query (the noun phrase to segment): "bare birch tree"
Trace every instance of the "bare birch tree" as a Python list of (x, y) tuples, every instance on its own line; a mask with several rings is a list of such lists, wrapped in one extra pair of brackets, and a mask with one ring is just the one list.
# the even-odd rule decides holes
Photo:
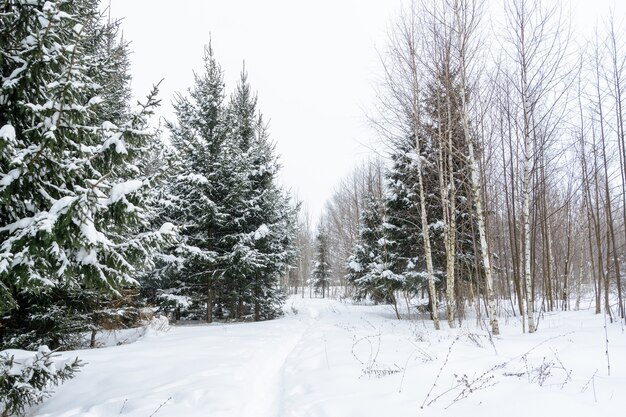
[(474, 150), (474, 140), (470, 127), (470, 114), (468, 101), (472, 72), (477, 52), (477, 47), (480, 42), (477, 38), (478, 27), (481, 22), (483, 2), (474, 0), (452, 0), (451, 6), (453, 10), (456, 33), (455, 51), (457, 55), (459, 70), (459, 84), (461, 104), (461, 115), (464, 135), (468, 151), (467, 159), (471, 172), (470, 176), (472, 192), (476, 209), (476, 213), (482, 259), (485, 276), (485, 286), (488, 314), (493, 335), (499, 335), (499, 328), (496, 314), (495, 299), (493, 288), (493, 278), (484, 217), (483, 204), (481, 171), (479, 170)]
[(535, 172), (541, 163), (539, 158), (549, 138), (544, 128), (547, 122), (554, 123), (552, 116), (560, 111), (566, 90), (563, 85), (566, 50), (567, 22), (564, 18), (558, 2), (547, 6), (540, 0), (510, 0), (505, 6), (506, 22), (509, 33), (503, 48), (511, 64), (511, 83), (515, 89), (520, 113), (515, 124), (522, 138), (522, 163), (523, 175), (522, 184), (523, 270), (528, 330), (531, 334), (536, 330), (534, 298), (534, 278), (531, 272), (534, 242), (531, 232), (531, 224), (535, 213), (531, 213)]
[(418, 193), (421, 229), (421, 237), (426, 265), (430, 311), (435, 329), (440, 328), (437, 312), (437, 297), (430, 231), (423, 171), (423, 161), (420, 156), (423, 148), (421, 103), (423, 98), (422, 84), (424, 76), (420, 61), (423, 51), (423, 40), (416, 2), (412, 2), (409, 10), (404, 11), (390, 32), (388, 52), (382, 59), (384, 71), (383, 91), (379, 91), (379, 108), (378, 114), (383, 115), (382, 119), (373, 119), (374, 123), (387, 137), (392, 143), (399, 136), (412, 136), (415, 142), (416, 166), (418, 185)]

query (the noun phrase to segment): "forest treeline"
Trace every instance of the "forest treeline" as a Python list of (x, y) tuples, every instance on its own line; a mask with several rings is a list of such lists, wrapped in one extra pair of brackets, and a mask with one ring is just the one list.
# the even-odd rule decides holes
[[(50, 394), (49, 386), (71, 378), (82, 362), (55, 364), (54, 350), (97, 346), (99, 331), (134, 326), (155, 313), (167, 313), (176, 320), (266, 320), (280, 316), (287, 291), (343, 297), (392, 305), (397, 318), (422, 312), (438, 330), (443, 319), (453, 328), (470, 316), (488, 320), (491, 334), (499, 334), (498, 320), (513, 315), (521, 317), (522, 331), (536, 332), (544, 312), (582, 308), (589, 301), (610, 320), (626, 318), (623, 291), (626, 255), (626, 151), (624, 99), (626, 84), (626, 31), (619, 18), (609, 13), (589, 39), (578, 39), (561, 2), (545, 0), (470, 0), (412, 0), (390, 27), (387, 47), (381, 53), (382, 75), (370, 121), (384, 143), (384, 155), (360, 166), (338, 184), (314, 230), (312, 215), (276, 182), (280, 164), (245, 68), (235, 88), (228, 91), (212, 44), (206, 45), (201, 68), (188, 90), (173, 97), (160, 98), (157, 86), (136, 104), (131, 100), (129, 44), (121, 35), (121, 22), (108, 19), (98, 0), (7, 0), (0, 2), (0, 412), (4, 415), (20, 414)], [(174, 115), (162, 124), (150, 119), (163, 99), (173, 100)], [(37, 351), (19, 364), (7, 349)]]
[[(626, 71), (623, 18), (608, 12), (590, 39), (579, 39), (560, 1), (518, 0), (490, 3), (478, 0), (415, 1), (408, 5), (390, 27), (387, 48), (381, 52), (382, 75), (377, 92), (378, 100), (369, 118), (385, 144), (380, 158), (365, 163), (337, 185), (316, 231), (311, 231), (311, 222), (302, 216), (300, 230), (308, 231), (300, 239), (306, 261), (316, 265), (316, 257), (327, 259), (331, 285), (340, 286), (340, 294), (392, 304), (399, 319), (401, 305), (429, 313), (438, 329), (439, 317), (431, 312), (441, 310), (452, 327), (470, 315), (489, 319), (493, 333), (498, 333), (497, 317), (522, 316), (523, 331), (535, 332), (543, 312), (585, 308), (592, 294), (596, 313), (605, 313), (611, 320), (624, 318), (624, 283), (626, 236), (626, 146), (623, 103)], [(295, 272), (289, 277), (294, 287), (306, 276), (306, 265), (302, 273)]]
[(477, 0), (413, 1), (391, 26), (387, 48), (381, 53), (382, 73), (371, 121), (384, 143), (384, 158), (365, 163), (338, 185), (314, 231), (312, 216), (276, 183), (279, 162), (245, 70), (234, 89), (228, 92), (212, 45), (206, 46), (202, 67), (189, 89), (173, 98), (174, 116), (157, 129), (149, 120), (160, 100), (157, 87), (138, 106), (131, 103), (129, 45), (120, 35), (120, 22), (106, 19), (97, 0), (9, 1), (1, 5), (0, 178), (0, 251), (0, 348), (77, 347), (89, 331), (94, 346), (98, 330), (132, 325), (155, 309), (179, 319), (222, 320), (262, 320), (279, 316), (286, 288), (392, 304), (399, 318), (402, 306), (429, 313), (438, 329), (440, 310), (451, 327), (465, 318), (470, 307), (498, 333), (498, 316), (521, 315), (525, 331), (535, 332), (542, 311), (577, 308), (593, 293), (596, 311), (612, 318), (624, 317), (623, 277), (626, 236), (626, 153), (623, 123), (624, 36), (616, 18), (610, 15), (584, 44), (571, 36), (574, 31), (558, 1), (510, 0), (497, 5), (503, 16), (492, 22), (484, 2)]

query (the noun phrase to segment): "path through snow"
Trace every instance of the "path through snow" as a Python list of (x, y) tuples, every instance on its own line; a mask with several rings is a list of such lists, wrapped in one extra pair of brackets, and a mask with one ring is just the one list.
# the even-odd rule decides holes
[(395, 320), (390, 307), (352, 305), (336, 301), (291, 297), (285, 306), (286, 316), (277, 320), (258, 323), (220, 324), (174, 327), (165, 333), (148, 335), (134, 344), (108, 348), (72, 352), (88, 363), (77, 377), (59, 388), (54, 396), (31, 414), (42, 417), (114, 417), (195, 417), (298, 417), (439, 416), (445, 411), (445, 416), (492, 415), (522, 416), (552, 414), (569, 416), (620, 415), (626, 407), (626, 338), (623, 325), (617, 323), (608, 325), (612, 376), (607, 375), (603, 320), (588, 311), (545, 315), (536, 335), (522, 335), (518, 323), (502, 323), (503, 335), (491, 343), (486, 332), (469, 323), (458, 329), (435, 332), (425, 320)]

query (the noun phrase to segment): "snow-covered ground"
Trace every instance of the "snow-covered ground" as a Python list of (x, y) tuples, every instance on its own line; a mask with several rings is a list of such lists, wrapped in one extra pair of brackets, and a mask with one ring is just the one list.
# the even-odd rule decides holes
[(354, 305), (337, 301), (292, 297), (285, 306), (286, 316), (277, 320), (258, 323), (221, 324), (173, 327), (168, 332), (150, 331), (140, 341), (127, 345), (65, 353), (69, 356), (76, 355), (88, 363), (75, 379), (58, 388), (56, 394), (31, 413), (39, 417), (100, 416), (174, 417), (211, 416), (263, 417), (438, 416), (520, 416), (565, 415), (569, 417), (594, 415), (613, 416), (623, 415), (626, 405), (626, 335), (622, 323), (607, 324), (609, 362), (606, 353), (604, 318), (587, 311), (547, 314), (542, 317), (538, 334), (522, 334), (518, 322), (501, 323), (502, 335), (492, 339), (472, 321), (458, 329), (433, 331), (430, 322), (421, 320), (395, 320), (390, 307)]

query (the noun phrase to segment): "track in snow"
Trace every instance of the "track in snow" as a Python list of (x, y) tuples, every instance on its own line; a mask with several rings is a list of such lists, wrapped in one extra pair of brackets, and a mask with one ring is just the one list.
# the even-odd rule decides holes
[[(77, 377), (59, 388), (54, 396), (32, 412), (31, 416), (48, 417), (196, 417), (324, 417), (435, 416), (500, 415), (505, 408), (508, 417), (555, 414), (571, 417), (595, 415), (620, 415), (626, 407), (626, 397), (620, 394), (626, 389), (626, 336), (619, 322), (608, 326), (612, 375), (607, 377), (603, 322), (602, 318), (586, 311), (545, 315), (540, 331), (532, 335), (522, 335), (518, 323), (502, 323), (502, 336), (495, 340), (496, 354), (485, 331), (468, 320), (461, 329), (433, 331), (430, 322), (422, 320), (395, 320), (390, 307), (343, 304), (334, 300), (292, 298), (287, 301), (285, 317), (267, 322), (174, 327), (166, 333), (150, 334), (136, 343), (109, 348), (72, 352), (88, 363)], [(472, 391), (466, 398), (456, 399), (464, 386), (457, 381), (464, 374), (469, 381), (482, 375), (489, 377), (489, 386)], [(550, 374), (539, 384), (536, 371), (552, 363)], [(420, 408), (430, 390), (432, 405)]]

